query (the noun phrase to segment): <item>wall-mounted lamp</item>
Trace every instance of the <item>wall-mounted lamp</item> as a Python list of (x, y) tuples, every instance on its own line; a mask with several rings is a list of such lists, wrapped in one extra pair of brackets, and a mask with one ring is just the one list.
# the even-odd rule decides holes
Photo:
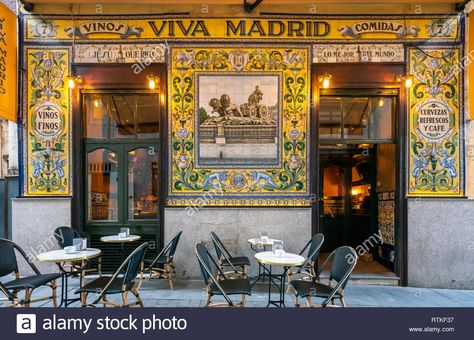
[(408, 75), (397, 75), (396, 77), (396, 81), (399, 82), (404, 81), (405, 85), (406, 88), (410, 88), (413, 84), (413, 80), (414, 76), (410, 74), (406, 74)]
[(160, 79), (159, 77), (154, 75), (155, 74), (149, 74), (151, 75), (147, 75), (147, 77), (148, 85), (149, 89), (153, 90), (157, 88), (157, 85), (159, 90), (159, 85)]
[(329, 88), (330, 84), (330, 80), (332, 79), (332, 75), (328, 74), (325, 74), (319, 77), (319, 82), (323, 85), (321, 86), (325, 89)]
[(79, 84), (83, 82), (83, 77), (81, 76), (70, 75), (67, 77), (68, 81), (68, 86), (70, 89), (74, 89), (76, 85), (76, 83), (80, 83)]

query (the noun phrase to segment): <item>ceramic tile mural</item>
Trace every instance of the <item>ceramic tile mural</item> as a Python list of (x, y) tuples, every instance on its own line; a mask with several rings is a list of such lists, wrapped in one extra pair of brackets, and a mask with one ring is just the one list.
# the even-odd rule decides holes
[(27, 114), (27, 151), (25, 160), (28, 170), (25, 176), (25, 186), (24, 191), (26, 195), (70, 195), (70, 139), (69, 128), (70, 124), (69, 105), (69, 91), (66, 80), (69, 73), (69, 59), (70, 51), (66, 48), (38, 48), (32, 47), (25, 49), (25, 59), (28, 71), (27, 80), (28, 87), (26, 100)]
[(462, 133), (460, 104), (462, 89), (462, 72), (459, 68), (459, 49), (443, 48), (424, 48), (422, 49), (409, 49), (409, 72), (414, 75), (413, 85), (409, 92), (409, 153), (408, 196), (464, 196), (464, 181)]
[[(196, 110), (199, 114), (199, 118), (196, 122), (198, 134), (198, 150), (197, 167), (206, 165), (227, 166), (237, 165), (242, 166), (248, 165), (252, 166), (274, 165), (278, 166), (279, 157), (280, 123), (280, 114), (281, 110), (280, 99), (281, 78), (278, 74), (265, 76), (257, 75), (233, 75), (229, 74), (211, 75), (204, 75), (198, 74), (197, 81), (198, 100)], [(226, 116), (226, 110), (231, 110), (231, 114)]]
[[(379, 233), (382, 238), (382, 243), (390, 245), (394, 245), (395, 239), (395, 232), (394, 228), (395, 224), (395, 201), (391, 199), (383, 200), (381, 199), (384, 195), (379, 192), (378, 211), (378, 221)], [(389, 194), (390, 193), (386, 193), (388, 198)]]
[(308, 172), (309, 87), (309, 50), (305, 48), (235, 48), (177, 48), (172, 48), (169, 72), (169, 131), (170, 137), (169, 192), (168, 205), (309, 205)]

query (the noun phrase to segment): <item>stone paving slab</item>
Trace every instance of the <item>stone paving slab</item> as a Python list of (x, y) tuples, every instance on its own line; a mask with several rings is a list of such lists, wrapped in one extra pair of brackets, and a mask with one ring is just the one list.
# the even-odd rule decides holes
[[(474, 290), (453, 290), (371, 285), (349, 285), (345, 289), (345, 299), (348, 307), (474, 307)], [(146, 307), (203, 307), (206, 296), (204, 282), (191, 280), (183, 281), (177, 280), (175, 284), (175, 290), (170, 290), (166, 281), (145, 281), (140, 291), (140, 295)], [(259, 284), (255, 285), (251, 296), (247, 297), (246, 307), (266, 307), (268, 300), (268, 284)], [(70, 284), (69, 297), (73, 297), (78, 285), (78, 278), (70, 278)], [(40, 288), (35, 292), (34, 297), (46, 296), (50, 294), (50, 288)], [(285, 301), (287, 307), (294, 307), (293, 294), (286, 294)], [(52, 307), (52, 303), (48, 301), (33, 304), (34, 307)], [(109, 299), (119, 301), (120, 295), (109, 296)], [(276, 289), (273, 291), (272, 299), (277, 299)], [(79, 301), (71, 305), (71, 307), (79, 307)], [(0, 306), (6, 305), (5, 301), (0, 301)], [(316, 304), (323, 300), (313, 299)]]

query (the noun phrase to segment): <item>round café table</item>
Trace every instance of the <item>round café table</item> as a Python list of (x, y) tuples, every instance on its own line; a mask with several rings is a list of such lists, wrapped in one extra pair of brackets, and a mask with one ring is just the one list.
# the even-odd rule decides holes
[[(306, 259), (300, 255), (286, 252), (283, 256), (277, 256), (271, 251), (264, 251), (266, 252), (261, 252), (254, 255), (256, 260), (263, 265), (263, 268), (266, 273), (265, 275), (269, 278), (268, 295), (268, 302), (267, 307), (271, 305), (278, 307), (285, 307), (285, 282), (288, 270), (294, 266), (298, 266), (304, 263)], [(278, 288), (279, 294), (279, 300), (271, 300), (271, 290), (272, 284)], [(272, 274), (272, 266), (278, 266), (283, 268), (283, 274)]]
[(108, 243), (120, 243), (121, 247), (121, 262), (122, 264), (126, 257), (126, 244), (129, 243), (136, 241), (141, 239), (141, 236), (137, 235), (130, 235), (125, 237), (121, 237), (118, 235), (112, 235), (108, 236), (104, 236), (100, 238), (101, 242)]
[[(264, 239), (263, 239), (259, 237), (255, 238), (251, 238), (246, 241), (249, 243), (252, 250), (257, 253), (262, 251), (266, 251), (267, 247), (271, 247), (272, 246), (274, 241), (277, 241), (282, 242), (281, 240), (268, 238)], [(251, 289), (260, 279), (264, 284), (266, 274), (262, 267), (265, 266), (259, 262), (258, 261), (259, 266), (259, 270), (257, 278), (251, 283)]]
[(72, 262), (81, 262), (80, 271), (80, 287), (84, 286), (84, 269), (86, 266), (88, 260), (99, 257), (101, 254), (101, 250), (94, 248), (88, 248), (81, 251), (76, 251), (72, 253), (67, 253), (62, 249), (45, 252), (37, 255), (37, 259), (39, 262), (50, 263), (54, 262), (59, 267), (61, 274), (61, 281), (62, 285), (61, 296), (61, 302), (59, 306), (67, 307), (68, 305), (80, 300), (80, 298), (68, 299), (68, 277), (74, 274), (74, 272), (65, 270), (63, 263)]

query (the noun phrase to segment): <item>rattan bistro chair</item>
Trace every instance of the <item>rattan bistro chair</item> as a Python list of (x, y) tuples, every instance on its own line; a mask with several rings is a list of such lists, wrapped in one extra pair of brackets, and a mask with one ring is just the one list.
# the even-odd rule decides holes
[[(9, 306), (18, 306), (29, 307), (31, 303), (52, 299), (54, 307), (57, 307), (57, 291), (56, 280), (60, 277), (61, 273), (42, 274), (30, 260), (24, 251), (17, 245), (11, 241), (6, 239), (0, 239), (0, 277), (15, 273), (15, 279), (4, 283), (0, 282), (0, 289), (11, 303)], [(36, 275), (20, 277), (15, 250), (18, 251)], [(34, 300), (30, 300), (34, 290), (43, 286), (49, 286), (52, 290), (52, 296), (41, 298)], [(24, 291), (24, 298), (18, 298), (19, 291)]]
[[(216, 254), (219, 262), (220, 269), (227, 270), (224, 274), (230, 274), (234, 273), (237, 274), (241, 274), (246, 279), (248, 271), (248, 266), (250, 266), (250, 262), (247, 256), (241, 256), (235, 257), (231, 255), (215, 232), (211, 232), (211, 238), (214, 245)], [(228, 271), (229, 267), (232, 269)]]
[[(81, 288), (76, 290), (76, 294), (81, 294), (81, 304), (83, 307), (88, 306), (93, 306), (97, 304), (110, 305), (114, 307), (129, 307), (135, 305), (139, 305), (143, 308), (143, 303), (140, 297), (135, 283), (136, 277), (140, 269), (140, 265), (144, 258), (147, 249), (149, 245), (148, 243), (144, 243), (138, 247), (129, 255), (112, 276), (102, 276), (87, 283)], [(122, 303), (120, 304), (108, 300), (107, 295), (121, 294), (122, 298)], [(90, 293), (98, 294), (93, 302), (88, 304), (87, 302), (87, 298)], [(128, 298), (128, 292), (131, 292), (135, 296), (136, 300), (134, 303), (129, 303)]]
[[(251, 295), (250, 279), (246, 278), (241, 278), (231, 279), (226, 276), (216, 261), (211, 255), (203, 243), (197, 243), (195, 249), (196, 255), (198, 260), (204, 281), (207, 287), (207, 297), (205, 307), (244, 307), (246, 295)], [(241, 302), (237, 304), (234, 304), (229, 295), (241, 295)], [(220, 302), (212, 303), (211, 298), (216, 295), (224, 297), (225, 302)], [(212, 269), (216, 269), (222, 280), (217, 280), (213, 273)]]
[[(290, 283), (295, 291), (295, 305), (299, 306), (298, 301), (298, 297), (307, 298), (307, 307), (312, 307), (312, 298), (317, 297), (324, 298), (324, 300), (321, 304), (322, 307), (326, 307), (330, 303), (334, 306), (334, 299), (338, 298), (340, 301), (342, 306), (346, 307), (344, 300), (344, 290), (351, 274), (355, 267), (357, 260), (357, 256), (356, 252), (353, 248), (346, 246), (338, 248), (332, 252), (323, 264), (317, 275), (313, 277), (311, 281), (305, 280), (294, 280)], [(328, 285), (318, 282), (321, 274), (330, 261), (332, 261), (332, 266), (330, 272)], [(334, 287), (331, 286), (333, 279), (336, 283)]]
[[(60, 248), (63, 249), (66, 247), (73, 245), (73, 238), (85, 238), (85, 235), (74, 229), (70, 227), (65, 226), (61, 226), (56, 228), (53, 234)], [(69, 264), (65, 265), (65, 263), (61, 264), (63, 268), (70, 268), (70, 272), (75, 275), (80, 273), (82, 269), (86, 273), (96, 271), (101, 275), (101, 256), (90, 260), (87, 264), (85, 270), (82, 266), (81, 261), (73, 261)], [(97, 263), (97, 269), (91, 268), (90, 265)]]
[[(288, 282), (291, 282), (293, 275), (301, 274), (310, 278), (315, 277), (318, 270), (317, 269), (318, 264), (317, 263), (319, 255), (322, 245), (324, 241), (324, 234), (315, 234), (311, 239), (304, 247), (299, 254), (303, 256), (307, 250), (305, 263), (298, 267), (297, 271), (293, 273), (291, 269), (288, 272)], [(291, 285), (289, 285), (287, 293), (289, 292)]]
[(148, 272), (149, 273), (148, 280), (157, 279), (165, 279), (169, 281), (169, 285), (172, 290), (173, 288), (173, 279), (176, 275), (175, 266), (173, 259), (182, 233), (180, 230), (161, 251), (156, 257), (149, 259), (144, 259), (141, 265), (140, 276), (140, 282), (138, 288), (139, 290), (141, 286), (143, 279), (144, 274)]

